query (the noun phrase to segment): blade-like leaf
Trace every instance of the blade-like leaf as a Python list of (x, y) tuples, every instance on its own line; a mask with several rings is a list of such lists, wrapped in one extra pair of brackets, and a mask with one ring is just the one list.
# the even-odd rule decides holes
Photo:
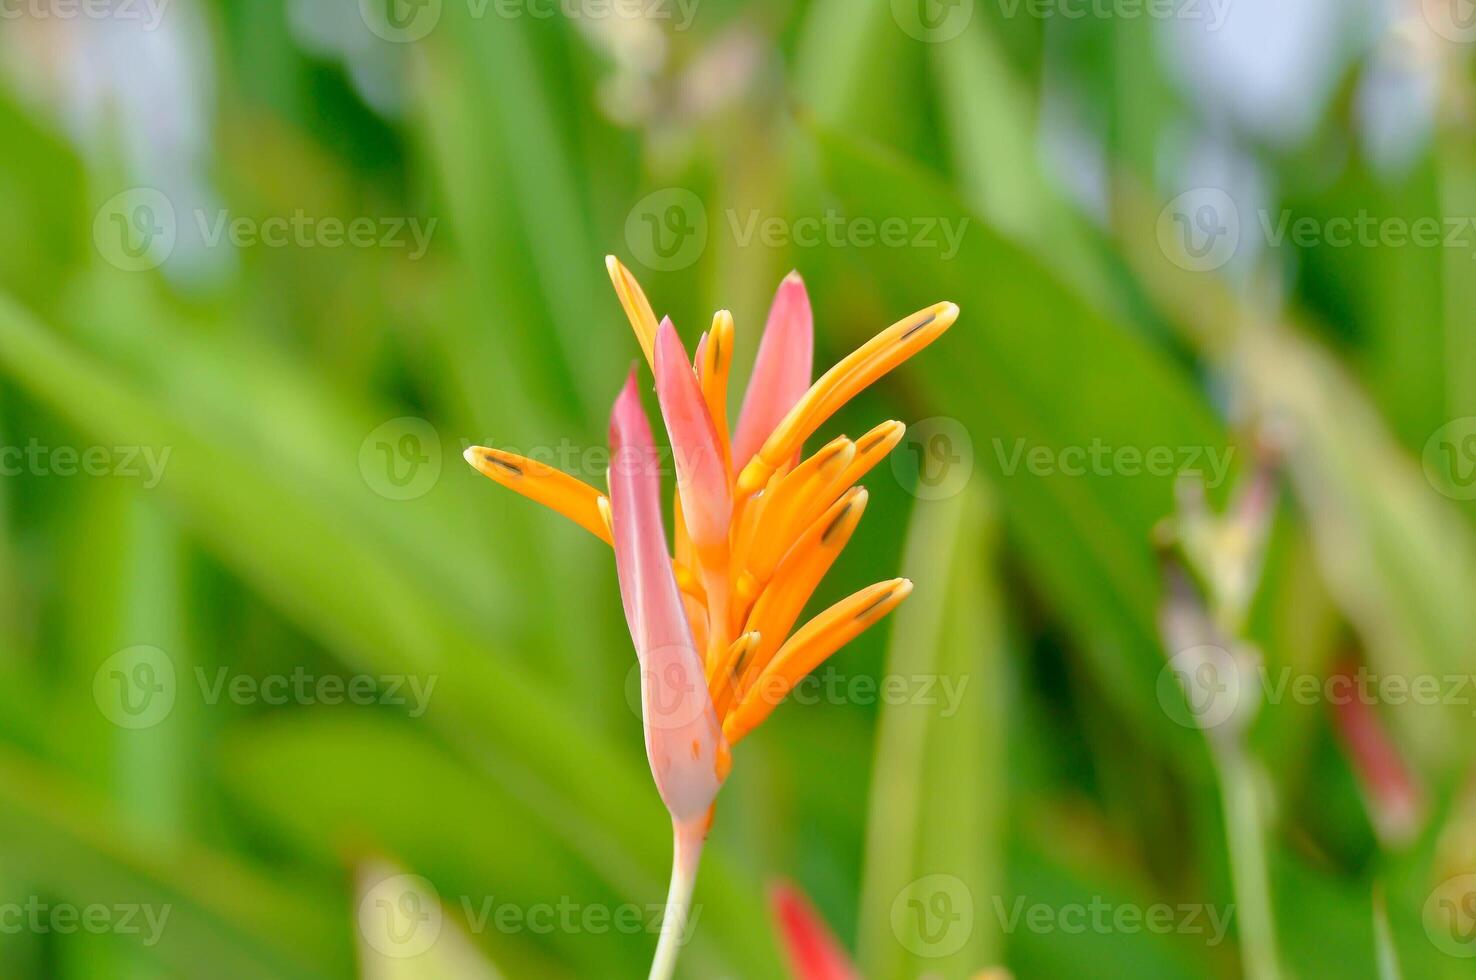
[[(870, 188), (886, 185), (888, 215), (964, 228), (957, 255), (944, 262), (935, 248), (870, 249), (867, 270), (898, 307), (943, 295), (964, 311), (937, 353), (910, 366), (953, 417), (949, 438), (918, 447), (930, 453), (946, 448), (946, 458), (923, 460), (930, 467), (972, 466), (988, 474), (998, 489), (1002, 514), (1036, 584), (1064, 614), (1103, 690), (1131, 725), (1159, 746), (1183, 749), (1185, 732), (1168, 720), (1152, 693), (1163, 658), (1152, 626), (1160, 592), (1150, 533), (1156, 522), (1172, 509), (1173, 469), (1199, 468), (1216, 481), (1226, 481), (1235, 449), (1185, 371), (1126, 326), (1107, 319), (1081, 300), (1051, 269), (999, 234), (947, 190), (888, 155), (816, 128), (833, 185), (854, 216), (880, 217)], [(1145, 462), (1151, 452), (1167, 463), (1150, 469)], [(917, 296), (918, 282), (929, 283), (926, 297)]]
[[(1003, 948), (995, 921), (985, 908), (1002, 890), (1006, 682), (1002, 614), (992, 566), (996, 556), (993, 517), (977, 484), (948, 500), (918, 502), (907, 540), (902, 571), (918, 583), (913, 598), (895, 613), (885, 677), (934, 678), (942, 689), (957, 691), (957, 704), (887, 703), (879, 720), (869, 815), (859, 929), (859, 957), (865, 976), (902, 976), (937, 970), (960, 976), (1000, 962)], [(963, 903), (973, 910), (964, 926)], [(953, 926), (967, 930), (955, 942)]]

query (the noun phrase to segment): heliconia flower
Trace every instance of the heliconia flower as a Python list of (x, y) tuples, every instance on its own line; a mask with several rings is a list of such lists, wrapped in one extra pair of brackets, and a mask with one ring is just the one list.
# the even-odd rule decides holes
[(497, 449), (468, 448), (465, 459), (487, 477), (559, 512), (613, 546), (623, 606), (641, 667), (643, 719), (648, 757), (658, 792), (672, 816), (676, 843), (672, 886), (652, 977), (670, 976), (714, 800), (729, 770), (731, 748), (762, 722), (804, 676), (907, 598), (913, 583), (897, 578), (862, 589), (794, 630), (798, 617), (862, 518), (868, 495), (857, 483), (903, 438), (903, 424), (887, 421), (856, 439), (841, 437), (803, 458), (803, 442), (857, 393), (941, 335), (959, 315), (954, 303), (937, 303), (884, 330), (811, 384), (813, 329), (810, 300), (796, 272), (780, 283), (734, 435), (728, 435), (727, 406), (734, 333), (732, 315), (720, 310), (690, 359), (670, 319), (658, 320), (646, 294), (628, 270), (612, 256), (606, 259), (611, 280), (654, 375), (657, 399), (671, 445), (676, 481), (671, 551), (665, 533), (657, 453), (632, 371), (615, 405), (610, 428), (612, 454), (607, 493), (546, 465)]
[[(781, 947), (794, 980), (857, 980), (861, 975), (827, 925), (801, 891), (790, 883), (781, 881), (770, 889), (770, 912), (779, 933)], [(1004, 967), (980, 969), (971, 975), (971, 980), (1012, 980), (1012, 974)]]
[(792, 975), (796, 980), (857, 980), (859, 974), (834, 936), (803, 894), (789, 882), (780, 882), (770, 889), (771, 913), (780, 934), (781, 944)]
[(1333, 719), (1336, 732), (1357, 778), (1375, 829), (1381, 839), (1396, 847), (1407, 845), (1418, 833), (1424, 817), (1425, 804), (1421, 789), (1398, 747), (1376, 710), (1359, 690), (1358, 666), (1346, 658), (1338, 664), (1328, 683), (1330, 691), (1335, 685), (1342, 686), (1342, 696), (1331, 697)]

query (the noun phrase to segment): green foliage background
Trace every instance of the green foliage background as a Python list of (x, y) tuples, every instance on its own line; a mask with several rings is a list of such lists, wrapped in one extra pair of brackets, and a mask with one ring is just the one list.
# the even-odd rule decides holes
[[(633, 659), (607, 550), (580, 530), (483, 480), (457, 459), (464, 445), (597, 448), (616, 389), (638, 352), (601, 268), (607, 251), (623, 257), (690, 342), (717, 307), (735, 311), (743, 378), (772, 290), (790, 267), (803, 272), (815, 303), (821, 368), (902, 314), (946, 298), (963, 307), (954, 330), (846, 410), (826, 432), (857, 434), (881, 419), (954, 419), (973, 442), (966, 491), (937, 501), (912, 496), (908, 453), (870, 478), (871, 510), (820, 600), (902, 573), (919, 583), (911, 603), (832, 661), (844, 677), (940, 672), (969, 679), (961, 712), (855, 702), (785, 706), (739, 749), (698, 887), (699, 928), (680, 969), (693, 978), (782, 975), (763, 887), (780, 876), (803, 887), (869, 977), (956, 976), (1003, 964), (1020, 976), (1231, 977), (1246, 970), (1238, 917), (1222, 945), (1190, 932), (1005, 928), (1015, 904), (1235, 905), (1223, 803), (1204, 733), (1175, 724), (1160, 703), (1162, 586), (1151, 531), (1176, 505), (1168, 476), (1040, 474), (1004, 465), (1012, 446), (1201, 447), (1233, 453), (1238, 480), (1267, 425), (1285, 441), (1283, 491), (1248, 629), (1269, 670), (1324, 676), (1346, 654), (1384, 675), (1473, 673), (1472, 511), (1420, 462), (1441, 426), (1476, 413), (1476, 311), (1470, 249), (1280, 244), (1211, 273), (1186, 272), (1160, 247), (1159, 212), (1181, 191), (1165, 162), (1184, 127), (1217, 124), (1168, 71), (1150, 18), (1049, 19), (982, 2), (959, 37), (926, 44), (905, 31), (888, 0), (702, 0), (687, 31), (656, 23), (665, 55), (649, 67), (601, 25), (446, 0), (434, 31), (409, 45), (380, 41), (341, 3), (352, 59), (303, 43), (284, 0), (176, 1), (174, 38), (202, 63), (199, 169), (231, 216), (434, 217), (431, 249), (218, 245), (194, 268), (183, 246), (157, 270), (122, 271), (94, 235), (99, 209), (152, 176), (133, 153), (139, 116), (104, 113), (82, 140), (51, 93), (16, 79), (0, 92), (0, 438), (8, 445), (167, 447), (162, 481), (23, 470), (0, 483), (0, 903), (169, 904), (163, 939), (26, 929), (0, 931), (5, 977), (343, 977), (360, 973), (354, 870), (382, 858), (435, 884), (453, 928), (469, 929), (464, 904), (646, 906), (663, 898), (670, 840), (627, 696)], [(1421, 909), (1441, 881), (1476, 868), (1470, 706), (1378, 706), (1425, 799), (1411, 840), (1381, 841), (1326, 703), (1263, 707), (1246, 738), (1265, 831), (1276, 944), (1287, 976), (1377, 976), (1375, 891), (1387, 897), (1385, 952), (1412, 978), (1469, 975), (1426, 935)], [(1382, 41), (1353, 13), (1337, 29), (1348, 50), (1314, 126), (1287, 142), (1228, 127), (1268, 185), (1264, 207), (1296, 217), (1472, 215), (1476, 200), (1468, 50), (1420, 51), (1439, 91), (1434, 130), (1392, 176), (1365, 159), (1353, 104)], [(479, 956), (509, 977), (641, 976), (653, 934), (471, 929)], [(429, 707), (209, 702), (196, 678), (287, 674), (434, 677)], [(753, 214), (785, 221), (828, 214), (968, 222), (956, 257), (925, 247), (743, 243), (733, 229)], [(164, 650), (179, 679), (173, 711), (152, 728), (125, 729), (101, 711), (93, 682), (112, 655), (140, 644)], [(1103, 202), (1095, 214), (1063, 193), (1040, 162), (1043, 92), (1066, 85), (1101, 150)], [(946, 958), (919, 956), (892, 928), (898, 890), (931, 873), (967, 882), (975, 903), (967, 943)], [(710, 221), (706, 246), (685, 269), (649, 270), (627, 232), (637, 201), (672, 186), (695, 193)], [(434, 486), (410, 500), (389, 499), (372, 463), (381, 425), (410, 417), (434, 426)], [(18, 26), (12, 68), (81, 71), (87, 52)], [(366, 61), (394, 94), (389, 111), (364, 95)], [(179, 91), (143, 112), (169, 122)]]

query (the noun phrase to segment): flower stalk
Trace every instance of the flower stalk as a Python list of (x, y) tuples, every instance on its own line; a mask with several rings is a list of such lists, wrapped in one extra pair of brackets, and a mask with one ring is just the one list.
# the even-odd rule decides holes
[(669, 980), (673, 975), (679, 952), (685, 941), (695, 883), (707, 832), (708, 818), (694, 821), (673, 821), (673, 859), (670, 883), (657, 946), (648, 980)]

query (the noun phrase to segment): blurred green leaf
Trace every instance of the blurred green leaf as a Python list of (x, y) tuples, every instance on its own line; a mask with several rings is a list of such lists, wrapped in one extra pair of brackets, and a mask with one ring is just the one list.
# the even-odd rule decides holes
[(0, 865), (80, 909), (95, 904), (109, 906), (115, 935), (128, 948), (146, 951), (180, 975), (189, 975), (208, 961), (215, 976), (305, 978), (341, 976), (349, 963), (348, 932), (324, 895), (287, 888), (183, 839), (148, 844), (130, 833), (131, 823), (102, 797), (60, 779), (10, 749), (2, 749), (0, 761)]
[[(939, 969), (958, 976), (1001, 963), (1003, 948), (994, 919), (983, 908), (1003, 892), (1005, 680), (1002, 610), (994, 575), (995, 531), (979, 480), (950, 499), (917, 503), (908, 537), (902, 572), (919, 583), (913, 596), (896, 612), (882, 685), (894, 678), (931, 679), (941, 691), (957, 688), (958, 703), (885, 702), (878, 723), (861, 902), (858, 958), (866, 976), (902, 976)], [(942, 939), (935, 941), (934, 904), (946, 905), (950, 914), (966, 893), (976, 916), (964, 941), (956, 942), (945, 926)]]
[[(1131, 195), (1119, 227), (1125, 251), (1151, 295), (1184, 335), (1223, 369), (1254, 413), (1285, 444), (1282, 449), (1327, 588), (1348, 621), (1358, 629), (1375, 673), (1405, 679), (1448, 677), (1469, 670), (1468, 639), (1476, 630), (1476, 604), (1471, 603), (1469, 584), (1476, 575), (1476, 539), (1428, 465), (1425, 473), (1397, 444), (1365, 394), (1326, 350), (1303, 335), (1294, 320), (1252, 310), (1218, 278), (1185, 271), (1169, 262), (1154, 240), (1151, 206), (1140, 195)], [(1470, 712), (1460, 703), (1420, 704), (1413, 698), (1397, 698), (1387, 708), (1422, 763), (1446, 778), (1462, 770), (1471, 757)]]
[[(949, 191), (888, 154), (869, 149), (825, 128), (817, 131), (832, 183), (851, 216), (967, 222), (958, 255), (942, 262), (936, 248), (872, 248), (866, 268), (899, 312), (949, 298), (963, 309), (959, 323), (929, 352), (907, 368), (923, 376), (935, 402), (954, 414), (973, 444), (969, 463), (982, 470), (998, 488), (1003, 517), (1038, 588), (1063, 612), (1104, 693), (1147, 743), (1162, 751), (1185, 752), (1187, 733), (1169, 720), (1154, 698), (1154, 680), (1164, 664), (1154, 627), (1160, 587), (1149, 532), (1171, 508), (1171, 476), (1085, 468), (1081, 476), (1032, 466), (1028, 453), (1041, 452), (1058, 461), (1061, 451), (1132, 450), (1140, 454), (1165, 449), (1178, 465), (1190, 457), (1203, 469), (1211, 452), (1224, 463), (1233, 459), (1234, 446), (1183, 370), (1129, 329), (1087, 306), (1052, 270), (1000, 235)], [(887, 187), (884, 205), (871, 189)]]

